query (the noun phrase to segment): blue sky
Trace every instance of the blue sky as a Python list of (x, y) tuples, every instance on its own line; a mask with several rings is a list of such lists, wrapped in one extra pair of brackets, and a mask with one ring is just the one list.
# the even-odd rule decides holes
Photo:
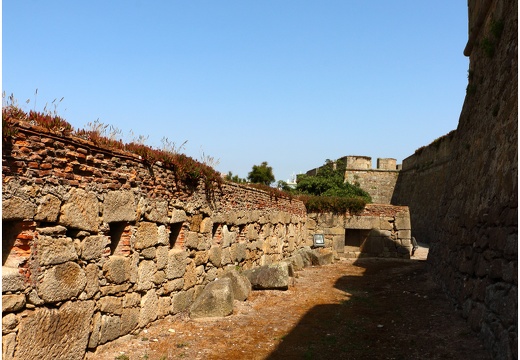
[(468, 61), (463, 52), (467, 39), (467, 2), (463, 0), (422, 1), (418, 0), (206, 0), (45, 1), (37, 0), (2, 0), (2, 90), (15, 96), (22, 108), (40, 110), (55, 99), (65, 98), (55, 109), (77, 129), (97, 120), (121, 129), (124, 141), (140, 135), (148, 136), (147, 144), (160, 148), (163, 136), (179, 145), (187, 141), (183, 152), (200, 161), (204, 155), (220, 159), (216, 169), (246, 177), (252, 166), (267, 160), (278, 180), (286, 180), (294, 173), (303, 172), (323, 164), (325, 160), (350, 155), (371, 156), (374, 164), (377, 158), (396, 158), (399, 164), (417, 149), (456, 128), (465, 95)]

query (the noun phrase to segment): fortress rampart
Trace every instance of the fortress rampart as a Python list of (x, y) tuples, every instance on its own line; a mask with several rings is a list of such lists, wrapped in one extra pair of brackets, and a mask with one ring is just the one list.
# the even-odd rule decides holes
[(303, 202), (285, 197), (275, 198), (266, 192), (225, 182), (210, 198), (201, 185), (196, 189), (189, 189), (176, 181), (172, 172), (157, 165), (147, 166), (133, 154), (109, 152), (79, 139), (60, 137), (31, 128), (20, 128), (11, 146), (3, 149), (2, 241), (3, 359), (14, 358), (82, 359), (87, 350), (144, 327), (156, 319), (182, 311), (189, 306), (207, 284), (222, 274), (226, 266), (239, 266), (245, 269), (278, 261), (307, 245), (306, 212)]
[(518, 157), (518, 14), (517, 1), (481, 1), (469, 0), (469, 39), (464, 54), (470, 57), (467, 92), (457, 129), (429, 145), (403, 161), (403, 168), (399, 175), (392, 203), (409, 205), (414, 236), (419, 240), (431, 243), (428, 261), (432, 272), (455, 302), (473, 329), (478, 332), (495, 359), (517, 359), (518, 253)]
[[(21, 123), (12, 139), (3, 142), (2, 165), (2, 255), (3, 359), (82, 359), (87, 351), (127, 334), (135, 333), (157, 319), (188, 309), (207, 284), (220, 277), (228, 266), (246, 269), (278, 262), (313, 244), (313, 233), (325, 234), (326, 250), (336, 257), (365, 255), (408, 258), (411, 250), (408, 207), (376, 207), (369, 205), (359, 216), (318, 214), (315, 221), (309, 221), (305, 206), (299, 200), (232, 183), (215, 184), (211, 192), (201, 182), (195, 188), (178, 181), (175, 174), (158, 163), (148, 165), (135, 154), (100, 148), (91, 142), (75, 137), (57, 135), (39, 127)], [(350, 226), (368, 233), (350, 254), (345, 251), (346, 229)]]

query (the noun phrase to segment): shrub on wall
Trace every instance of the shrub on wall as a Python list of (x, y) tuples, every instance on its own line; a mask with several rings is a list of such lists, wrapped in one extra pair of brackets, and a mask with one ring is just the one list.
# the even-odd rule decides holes
[(206, 164), (201, 163), (186, 155), (163, 150), (154, 149), (142, 143), (133, 142), (126, 144), (119, 140), (104, 136), (102, 129), (106, 128), (101, 124), (90, 130), (81, 129), (76, 130), (66, 121), (57, 115), (49, 112), (44, 113), (31, 110), (28, 114), (15, 105), (13, 99), (11, 104), (4, 104), (2, 108), (2, 137), (4, 146), (9, 143), (16, 135), (19, 123), (25, 123), (31, 126), (38, 126), (50, 132), (60, 136), (73, 136), (90, 141), (95, 145), (113, 151), (125, 151), (138, 155), (141, 161), (150, 166), (154, 164), (172, 170), (177, 180), (191, 187), (196, 187), (202, 179), (207, 191), (212, 191), (215, 185), (220, 186), (222, 182), (222, 178), (218, 172)]

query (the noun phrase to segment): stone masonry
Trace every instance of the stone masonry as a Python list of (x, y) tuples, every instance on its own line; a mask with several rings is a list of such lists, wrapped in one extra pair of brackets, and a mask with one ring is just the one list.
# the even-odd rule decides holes
[(458, 307), (473, 329), (478, 332), (495, 359), (516, 359), (518, 335), (518, 96), (518, 2), (513, 0), (499, 1), (468, 0), (469, 38), (464, 54), (470, 58), (467, 92), (457, 129), (430, 144), (403, 161), (403, 168), (399, 175), (392, 203), (409, 205), (415, 238), (430, 243), (428, 261), (432, 272)]
[[(350, 221), (363, 222), (361, 217), (338, 216), (336, 228), (328, 231), (320, 216), (309, 231), (306, 208), (301, 201), (285, 196), (275, 196), (264, 191), (231, 183), (216, 184), (213, 193), (206, 191), (201, 183), (195, 190), (177, 182), (173, 173), (157, 164), (147, 165), (136, 155), (104, 149), (79, 138), (56, 135), (38, 127), (20, 123), (17, 136), (3, 144), (2, 193), (2, 279), (3, 359), (82, 359), (86, 352), (124, 335), (134, 333), (156, 320), (188, 309), (207, 285), (223, 275), (229, 266), (246, 270), (294, 259), (313, 243), (308, 231), (340, 232), (338, 227)], [(387, 219), (379, 239), (385, 250), (378, 255), (391, 256), (396, 247), (387, 245), (394, 240), (404, 247), (408, 246), (409, 230), (397, 225), (398, 219), (366, 210), (371, 220), (364, 221), (377, 228), (380, 219)], [(341, 236), (333, 239), (336, 255), (341, 256)]]
[(156, 164), (150, 167), (131, 154), (111, 152), (76, 138), (58, 137), (41, 129), (22, 126), (12, 144), (6, 142), (3, 153), (2, 248), (3, 359), (82, 359), (87, 350), (144, 327), (154, 320), (182, 311), (190, 305), (206, 285), (221, 275), (227, 266), (239, 266), (245, 269), (280, 261), (306, 245), (306, 211), (302, 202), (285, 197), (274, 198), (266, 192), (225, 182), (210, 198), (201, 186), (193, 191), (176, 182), (172, 173)]

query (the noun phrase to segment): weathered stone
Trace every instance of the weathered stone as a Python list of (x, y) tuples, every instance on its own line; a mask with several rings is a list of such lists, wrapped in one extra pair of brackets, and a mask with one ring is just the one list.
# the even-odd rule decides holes
[(168, 315), (170, 311), (170, 307), (171, 299), (168, 297), (162, 296), (158, 298), (158, 307), (157, 314), (159, 318), (160, 318), (164, 317)]
[(190, 261), (188, 265), (186, 267), (186, 271), (184, 275), (184, 285), (183, 289), (186, 290), (192, 287), (197, 284), (197, 277), (196, 266), (194, 261)]
[(110, 341), (115, 339), (121, 336), (121, 318), (118, 316), (106, 315), (102, 315), (101, 318), (99, 341), (99, 344), (103, 344)]
[(63, 226), (59, 225), (56, 226), (42, 227), (40, 227), (36, 228), (36, 230), (40, 236), (42, 235), (57, 236), (61, 235), (65, 235), (67, 231), (67, 228)]
[(290, 263), (295, 271), (299, 271), (303, 269), (304, 267), (304, 263), (303, 259), (301, 255), (297, 253), (292, 256), (285, 259), (283, 261)]
[(170, 309), (171, 314), (176, 314), (180, 312), (185, 310), (189, 305), (191, 303), (192, 299), (190, 295), (192, 293), (185, 291), (180, 291), (172, 296), (171, 299), (171, 311)]
[(160, 285), (165, 281), (166, 277), (166, 275), (164, 271), (156, 271), (153, 276), (152, 281), (154, 284), (159, 286)]
[(140, 222), (135, 236), (135, 249), (139, 250), (143, 249), (157, 245), (159, 241), (158, 232), (158, 227), (155, 223), (147, 222)]
[(170, 223), (181, 223), (187, 220), (187, 216), (185, 210), (175, 209), (173, 211), (172, 209), (172, 214), (170, 219)]
[(98, 233), (99, 225), (99, 203), (96, 195), (92, 192), (87, 192), (82, 189), (72, 188), (69, 193), (69, 198), (61, 208), (60, 212), (59, 223), (67, 227)]
[(139, 321), (140, 309), (136, 307), (131, 307), (133, 308), (124, 308), (122, 312), (121, 319), (121, 335), (125, 335), (128, 334), (138, 326)]
[(152, 222), (160, 223), (165, 224), (169, 222), (168, 213), (168, 205), (167, 201), (150, 201), (146, 209), (145, 215), (145, 219)]
[(71, 299), (78, 296), (85, 287), (86, 283), (86, 278), (84, 270), (77, 264), (73, 262), (66, 262), (66, 263), (55, 266), (45, 271), (41, 282), (38, 286), (38, 295), (46, 302), (54, 303)]
[(40, 305), (44, 304), (44, 302), (38, 295), (36, 289), (32, 289), (27, 295), (26, 300), (28, 304), (36, 305)]
[(224, 248), (228, 247), (233, 243), (236, 241), (237, 233), (233, 231), (229, 231), (227, 225), (224, 225), (222, 228), (222, 248)]
[(158, 246), (156, 250), (156, 260), (157, 270), (161, 270), (166, 268), (168, 264), (168, 253), (169, 249), (168, 246)]
[(16, 341), (16, 335), (15, 333), (11, 333), (2, 336), (2, 359), (5, 360), (14, 360), (14, 354), (16, 347), (17, 342)]
[(234, 245), (236, 245), (235, 252), (235, 261), (240, 262), (246, 259), (247, 250), (247, 246), (246, 243), (238, 243)]
[(165, 245), (169, 245), (169, 241), (170, 231), (165, 225), (162, 225), (158, 226), (158, 244)]
[(228, 278), (223, 278), (208, 284), (200, 295), (194, 302), (190, 309), (190, 318), (216, 317), (221, 317), (229, 315), (233, 313), (233, 300), (232, 281)]
[(19, 291), (25, 289), (24, 277), (18, 269), (2, 266), (2, 292), (10, 292), (8, 291), (14, 292)]
[(234, 300), (245, 301), (249, 297), (252, 287), (251, 283), (247, 277), (236, 270), (232, 268), (228, 268), (222, 276), (221, 278), (228, 278), (231, 280), (231, 284), (233, 292)]
[(107, 280), (112, 283), (119, 284), (129, 280), (129, 276), (130, 264), (129, 266), (130, 259), (122, 256), (111, 256), (103, 265), (103, 273)]
[(109, 237), (100, 235), (94, 236), (88, 236), (83, 239), (81, 243), (81, 258), (85, 260), (96, 260), (101, 259), (104, 253), (106, 248), (110, 243)]
[(78, 258), (72, 239), (68, 238), (54, 238), (47, 236), (39, 236), (37, 243), (37, 252), (40, 266), (59, 264), (69, 261), (77, 260)]
[(226, 247), (228, 248), (223, 248), (222, 250), (221, 265), (233, 264), (232, 258), (231, 251), (230, 247)]
[(276, 264), (266, 265), (249, 270), (245, 270), (243, 273), (250, 281), (254, 290), (287, 290), (289, 285), (289, 270), (287, 262), (282, 262)]
[(85, 298), (88, 299), (92, 298), (99, 290), (99, 274), (98, 276), (99, 270), (97, 264), (88, 264), (85, 268), (85, 273), (87, 281), (84, 291), (85, 293)]
[(208, 260), (216, 267), (219, 267), (221, 264), (222, 254), (222, 250), (220, 246), (212, 246), (209, 251), (209, 256)]
[(213, 267), (206, 270), (206, 275), (204, 279), (204, 283), (202, 284), (206, 285), (209, 282), (213, 281), (217, 278), (219, 273), (219, 269), (214, 267)]
[(155, 259), (156, 255), (156, 248), (154, 247), (151, 247), (141, 250), (140, 255), (146, 259)]
[(409, 214), (408, 212), (404, 212), (396, 215), (395, 220), (395, 226), (398, 231), (403, 230), (411, 230), (411, 226)]
[(183, 278), (180, 278), (172, 280), (166, 282), (163, 286), (164, 291), (168, 294), (169, 293), (176, 291), (182, 290), (184, 285), (184, 280)]
[(98, 300), (98, 303), (100, 311), (104, 313), (117, 315), (121, 315), (122, 313), (123, 308), (122, 303), (122, 299), (119, 297), (110, 296), (106, 296)]
[(131, 191), (111, 191), (105, 195), (103, 203), (103, 220), (108, 223), (117, 222), (132, 222), (137, 220), (137, 216), (135, 198)]
[(150, 260), (143, 260), (139, 265), (138, 275), (137, 288), (139, 291), (152, 289), (153, 285), (153, 277), (156, 271), (156, 267), (154, 261)]
[(158, 302), (158, 298), (156, 293), (154, 289), (150, 290), (142, 297), (140, 305), (139, 323), (139, 327), (143, 327), (153, 321), (157, 319)]
[(15, 312), (20, 310), (23, 309), (26, 303), (26, 299), (24, 294), (19, 294), (17, 295), (2, 295), (2, 311), (3, 313), (10, 312)]
[(196, 265), (198, 266), (207, 263), (209, 256), (208, 252), (206, 251), (196, 251), (195, 254), (194, 260)]
[(51, 194), (47, 194), (40, 199), (39, 203), (34, 219), (35, 221), (48, 222), (56, 222), (58, 218), (61, 204), (61, 200), (55, 196)]
[(101, 313), (99, 312), (95, 312), (92, 318), (92, 328), (87, 347), (91, 349), (98, 347), (100, 337), (101, 319)]
[(179, 249), (171, 249), (168, 254), (168, 264), (166, 270), (166, 276), (168, 279), (172, 279), (181, 277), (185, 274), (186, 270), (186, 261), (188, 254), (185, 250)]
[(14, 196), (13, 198), (2, 200), (2, 220), (6, 221), (15, 220), (33, 220), (36, 210), (36, 206), (32, 203), (19, 197)]
[(94, 307), (94, 301), (78, 301), (74, 302), (67, 302), (58, 309), (38, 308), (28, 316), (22, 319), (19, 326), (18, 339), (18, 344), (16, 354), (16, 358), (21, 359), (47, 359), (51, 360), (58, 359), (76, 359), (80, 360), (84, 358), (85, 351), (89, 337), (91, 320), (93, 315)]
[(12, 313), (9, 313), (2, 316), (2, 334), (5, 335), (5, 334), (13, 332), (15, 330), (19, 323), (17, 315), (16, 315)]
[(211, 218), (209, 217), (202, 219), (200, 226), (200, 233), (207, 234), (211, 233), (213, 228), (213, 222)]
[(139, 293), (134, 293), (136, 292), (132, 293), (128, 293), (124, 294), (123, 301), (123, 307), (126, 308), (139, 306), (141, 299), (141, 297)]

